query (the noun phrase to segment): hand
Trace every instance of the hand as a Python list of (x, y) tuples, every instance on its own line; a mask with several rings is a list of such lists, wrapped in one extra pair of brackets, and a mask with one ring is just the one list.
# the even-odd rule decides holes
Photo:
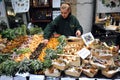
[(81, 36), (81, 34), (80, 30), (77, 30), (76, 32), (76, 36), (79, 37)]
[(43, 42), (45, 45), (47, 44), (49, 40), (48, 39), (44, 39)]

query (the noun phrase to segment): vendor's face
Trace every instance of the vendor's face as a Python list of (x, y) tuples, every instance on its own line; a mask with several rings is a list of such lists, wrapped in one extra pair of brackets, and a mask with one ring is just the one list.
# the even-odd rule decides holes
[(61, 10), (61, 14), (64, 19), (67, 18), (70, 12), (70, 10), (62, 9)]

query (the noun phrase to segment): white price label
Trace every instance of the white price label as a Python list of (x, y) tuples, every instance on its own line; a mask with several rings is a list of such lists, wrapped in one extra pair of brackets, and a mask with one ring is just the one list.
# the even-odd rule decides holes
[(88, 56), (90, 55), (90, 51), (88, 49), (84, 48), (81, 49), (81, 50), (77, 52), (79, 56), (83, 59), (84, 59)]
[(90, 46), (88, 45), (91, 44), (94, 40), (94, 38), (91, 32), (87, 32), (89, 33), (84, 34), (81, 36), (83, 40), (86, 45), (86, 46)]
[(66, 78), (61, 78), (61, 80), (77, 80), (75, 78), (65, 77)]
[(28, 72), (24, 73), (16, 73), (16, 76), (26, 77), (30, 75), (29, 74)]
[(45, 76), (43, 75), (30, 75), (30, 80), (45, 80)]
[[(93, 78), (79, 78), (79, 80), (96, 80), (96, 79)], [(98, 79), (97, 80), (98, 80)]]

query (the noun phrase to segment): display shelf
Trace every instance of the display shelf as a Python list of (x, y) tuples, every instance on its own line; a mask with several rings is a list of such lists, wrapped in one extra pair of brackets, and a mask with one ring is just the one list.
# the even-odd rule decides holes
[(31, 7), (34, 9), (35, 8), (49, 8), (51, 6), (48, 5), (44, 5), (46, 6), (35, 6)]
[(35, 23), (36, 22), (50, 22), (52, 20), (31, 20), (31, 22)]
[(91, 78), (86, 76), (82, 74), (82, 76), (78, 77), (66, 76), (64, 75), (63, 77), (63, 75), (59, 77), (53, 77), (42, 75), (30, 74), (30, 75), (26, 77), (18, 76), (13, 77), (5, 76), (0, 76), (0, 80), (2, 79), (7, 80), (13, 79), (16, 80), (24, 79), (25, 80), (120, 80), (120, 76), (119, 75), (120, 73), (118, 73), (111, 78), (107, 78), (100, 74), (100, 71), (99, 74), (95, 75), (95, 77)]
[(50, 22), (51, 20), (52, 22), (52, 0), (30, 0), (30, 11), (29, 9), (30, 16), (30, 20), (33, 24), (40, 23), (38, 24), (46, 23), (46, 24)]
[(112, 45), (114, 43), (115, 44), (116, 37), (120, 34), (120, 32), (119, 32), (116, 30), (107, 30), (104, 26), (104, 25), (100, 23), (98, 24), (94, 24), (93, 26), (92, 33), (94, 37), (100, 39), (100, 40), (105, 42), (109, 44), (110, 45)]

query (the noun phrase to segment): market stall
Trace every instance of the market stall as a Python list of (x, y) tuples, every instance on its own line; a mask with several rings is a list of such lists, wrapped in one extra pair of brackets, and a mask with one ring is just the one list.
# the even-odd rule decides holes
[(1, 32), (0, 41), (0, 76), (1, 74), (0, 80), (1, 80), (5, 79), (5, 75), (8, 77), (12, 79), (16, 79), (21, 76), (25, 78), (23, 79), (28, 79), (32, 80), (34, 75), (35, 79), (43, 78), (41, 79), (51, 80), (49, 79), (56, 80), (65, 80), (65, 78), (69, 79), (70, 78), (75, 80), (78, 79), (86, 79), (84, 78), (91, 79), (120, 79), (119, 72), (120, 74), (120, 57), (119, 53), (115, 51), (115, 46), (113, 45), (109, 46), (104, 42), (102, 42), (98, 39), (94, 39), (94, 38), (91, 33), (84, 34), (80, 37), (75, 37), (71, 36), (67, 38), (66, 36), (62, 35), (58, 36), (54, 35), (50, 38), (49, 44), (45, 45), (42, 43), (43, 37), (41, 28), (35, 27), (33, 27), (29, 29), (27, 29), (25, 25), (21, 25), (23, 26), (13, 29), (7, 29)]

